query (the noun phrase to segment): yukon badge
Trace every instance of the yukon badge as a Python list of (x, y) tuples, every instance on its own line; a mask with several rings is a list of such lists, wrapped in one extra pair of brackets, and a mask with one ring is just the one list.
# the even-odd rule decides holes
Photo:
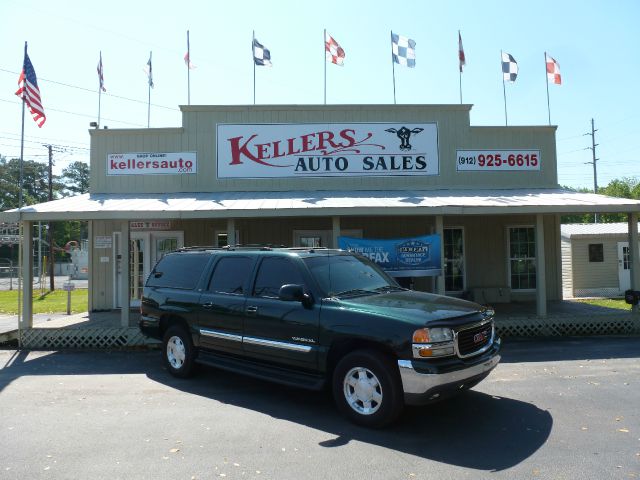
[(315, 344), (315, 340), (313, 339), (306, 338), (302, 337), (291, 337), (292, 339), (293, 340), (298, 342), (309, 343)]

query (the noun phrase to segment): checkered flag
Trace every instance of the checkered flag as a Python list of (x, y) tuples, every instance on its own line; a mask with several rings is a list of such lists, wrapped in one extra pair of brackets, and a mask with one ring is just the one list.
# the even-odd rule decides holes
[(515, 82), (518, 72), (518, 65), (513, 56), (505, 52), (501, 52), (502, 66), (503, 77), (503, 81)]
[(326, 59), (327, 61), (340, 66), (343, 66), (344, 63), (345, 53), (342, 47), (325, 31), (325, 41)]
[(552, 82), (552, 83), (560, 85), (561, 84), (561, 80), (560, 67), (558, 63), (555, 59), (545, 53), (545, 59), (547, 75), (548, 81)]
[(415, 48), (416, 42), (413, 40), (403, 36), (392, 33), (392, 58), (395, 63), (412, 68), (415, 67)]
[(253, 42), (253, 53), (254, 61), (255, 65), (262, 66), (272, 66), (270, 58), (270, 51), (261, 44), (254, 37)]

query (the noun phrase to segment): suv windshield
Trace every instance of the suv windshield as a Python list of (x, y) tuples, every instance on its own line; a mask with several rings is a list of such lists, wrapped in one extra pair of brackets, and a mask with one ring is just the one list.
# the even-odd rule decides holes
[(357, 295), (380, 293), (390, 288), (398, 288), (397, 283), (372, 262), (363, 257), (352, 255), (330, 255), (305, 258), (304, 260), (309, 270), (326, 296)]

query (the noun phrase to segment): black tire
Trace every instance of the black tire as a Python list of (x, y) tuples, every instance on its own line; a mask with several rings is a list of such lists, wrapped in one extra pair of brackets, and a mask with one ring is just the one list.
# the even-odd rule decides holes
[(194, 371), (195, 349), (191, 336), (184, 327), (177, 325), (173, 325), (165, 333), (163, 339), (163, 360), (169, 371), (173, 376), (181, 378), (186, 378), (192, 375)]
[(334, 370), (333, 379), (333, 393), (335, 401), (339, 410), (354, 423), (367, 427), (376, 428), (384, 427), (398, 418), (404, 406), (402, 387), (398, 369), (389, 356), (372, 350), (359, 350), (348, 354), (341, 359)]

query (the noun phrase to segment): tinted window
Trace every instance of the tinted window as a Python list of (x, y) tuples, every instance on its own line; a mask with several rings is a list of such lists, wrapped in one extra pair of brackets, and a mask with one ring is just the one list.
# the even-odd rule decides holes
[(278, 297), (279, 290), (283, 285), (290, 284), (295, 284), (302, 285), (305, 283), (298, 267), (288, 259), (280, 257), (267, 257), (261, 262), (257, 276), (253, 293), (254, 296), (267, 297)]
[(349, 255), (336, 255), (332, 256), (322, 256), (306, 258), (305, 262), (324, 293), (330, 296), (356, 289), (370, 291), (389, 286), (397, 286), (397, 283), (372, 262), (365, 258)]
[(244, 285), (248, 276), (250, 275), (253, 261), (250, 257), (226, 257), (219, 260), (216, 265), (210, 281), (208, 290), (212, 292), (235, 294), (244, 294)]
[(160, 260), (147, 280), (147, 286), (156, 287), (168, 287), (186, 289), (191, 289), (195, 288), (210, 258), (210, 254), (194, 253), (181, 253), (167, 255)]

